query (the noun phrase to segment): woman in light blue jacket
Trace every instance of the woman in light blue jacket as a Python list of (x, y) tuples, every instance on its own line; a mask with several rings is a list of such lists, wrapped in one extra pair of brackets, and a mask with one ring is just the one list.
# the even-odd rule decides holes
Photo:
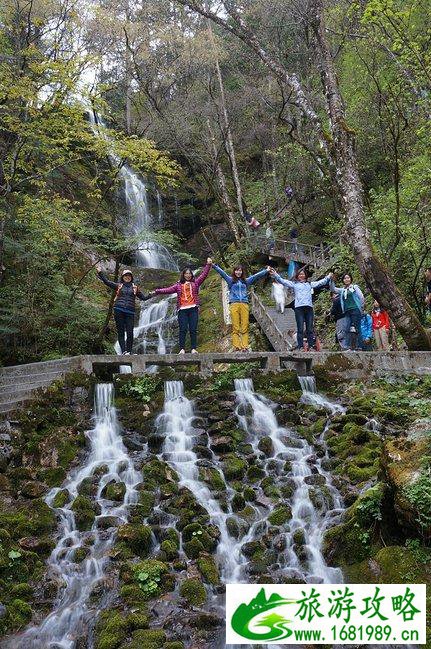
[(215, 263), (213, 267), (227, 283), (229, 288), (229, 300), (232, 324), (232, 343), (235, 351), (248, 351), (249, 343), (249, 308), (248, 287), (261, 278), (268, 274), (268, 270), (264, 269), (253, 275), (245, 277), (244, 268), (240, 265), (234, 267), (231, 277)]
[(332, 273), (319, 281), (309, 282), (305, 270), (303, 269), (298, 270), (293, 281), (283, 279), (275, 270), (271, 269), (270, 274), (276, 281), (293, 290), (295, 299), (294, 307), (297, 329), (297, 342), (298, 350), (304, 351), (304, 322), (306, 329), (306, 334), (309, 350), (314, 349), (314, 335), (313, 331), (314, 319), (314, 312), (312, 304), (312, 299), (313, 289), (327, 285), (332, 277)]

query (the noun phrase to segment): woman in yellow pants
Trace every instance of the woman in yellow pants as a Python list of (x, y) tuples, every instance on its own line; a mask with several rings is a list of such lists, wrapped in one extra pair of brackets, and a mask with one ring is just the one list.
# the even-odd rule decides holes
[(264, 269), (253, 275), (246, 277), (243, 267), (239, 265), (234, 268), (231, 277), (215, 263), (213, 267), (222, 277), (227, 282), (229, 289), (229, 300), (232, 323), (232, 342), (235, 351), (248, 351), (249, 343), (249, 310), (248, 287), (256, 281), (267, 274), (268, 270)]

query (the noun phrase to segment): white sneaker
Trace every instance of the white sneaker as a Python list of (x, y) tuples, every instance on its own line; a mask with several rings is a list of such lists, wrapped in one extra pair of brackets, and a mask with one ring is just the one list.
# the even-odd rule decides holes
[(192, 349), (191, 352), (193, 354), (197, 354), (198, 353), (196, 349)]
[(182, 348), (179, 352), (179, 354), (185, 354), (185, 350), (183, 349)]
[(128, 351), (122, 353), (124, 354), (121, 354), (125, 356), (130, 355), (130, 352), (126, 352)]

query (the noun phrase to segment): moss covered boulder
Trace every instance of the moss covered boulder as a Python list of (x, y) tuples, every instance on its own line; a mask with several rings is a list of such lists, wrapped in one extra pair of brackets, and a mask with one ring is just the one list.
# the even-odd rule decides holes
[(150, 526), (139, 524), (126, 524), (118, 527), (117, 540), (123, 547), (128, 548), (137, 556), (145, 557), (149, 554), (152, 544), (152, 531)]
[(71, 506), (72, 511), (74, 512), (76, 525), (80, 531), (90, 530), (95, 520), (95, 515), (100, 513), (100, 506), (96, 503), (90, 500), (88, 497), (80, 495), (75, 498)]
[(203, 585), (199, 580), (194, 578), (190, 578), (182, 582), (180, 586), (180, 594), (190, 605), (195, 606), (199, 606), (203, 605), (206, 600), (206, 591)]

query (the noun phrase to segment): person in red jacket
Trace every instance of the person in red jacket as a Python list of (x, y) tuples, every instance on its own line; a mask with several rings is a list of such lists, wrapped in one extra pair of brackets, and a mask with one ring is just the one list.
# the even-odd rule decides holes
[(372, 318), (372, 323), (373, 333), (377, 349), (380, 350), (389, 351), (389, 339), (390, 321), (388, 313), (382, 309), (377, 301), (374, 301), (373, 309), (371, 314)]

